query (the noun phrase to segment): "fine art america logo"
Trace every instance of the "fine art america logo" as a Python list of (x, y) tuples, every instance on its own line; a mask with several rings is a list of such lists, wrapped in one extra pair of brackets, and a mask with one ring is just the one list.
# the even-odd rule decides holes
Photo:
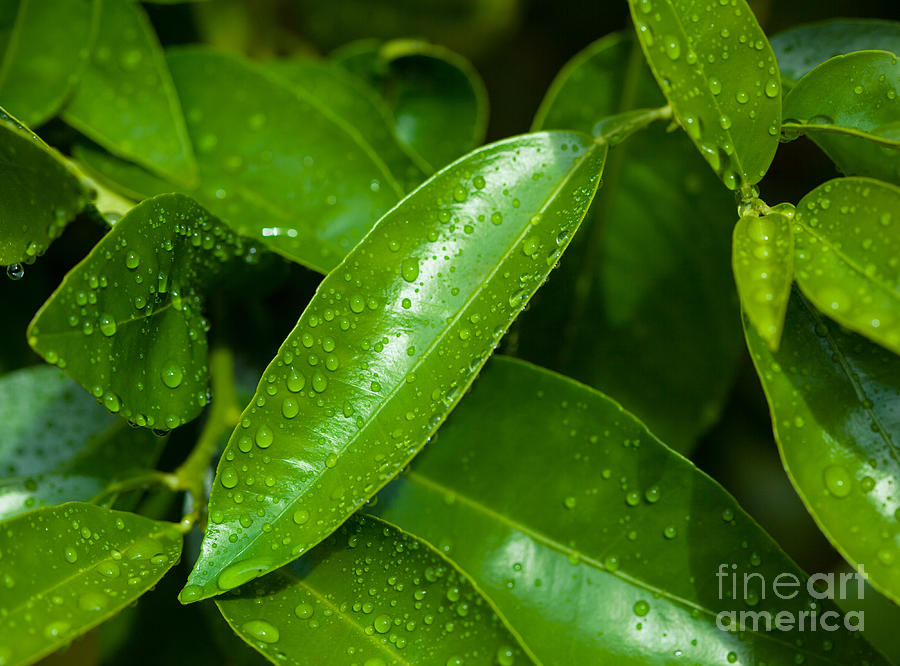
[[(850, 611), (843, 614), (832, 608), (823, 611), (818, 603), (808, 599), (823, 600), (864, 599), (865, 567), (861, 563), (856, 573), (815, 573), (805, 581), (793, 573), (781, 573), (769, 580), (759, 572), (737, 572), (738, 564), (721, 563), (716, 573), (719, 601), (736, 600), (746, 607), (740, 610), (723, 610), (717, 614), (716, 623), (720, 630), (732, 632), (748, 630), (755, 631), (836, 631), (841, 630), (864, 631), (864, 611)], [(774, 612), (752, 608), (764, 600), (790, 602), (784, 605), (795, 607)]]

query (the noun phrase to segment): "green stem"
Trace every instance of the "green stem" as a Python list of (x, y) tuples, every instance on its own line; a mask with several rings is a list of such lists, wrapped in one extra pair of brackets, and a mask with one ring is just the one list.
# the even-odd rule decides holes
[(204, 478), (208, 467), (223, 437), (235, 427), (240, 419), (241, 409), (235, 392), (233, 358), (231, 351), (223, 347), (218, 347), (211, 350), (209, 363), (213, 395), (210, 410), (195, 447), (183, 464), (176, 469), (173, 476), (177, 478), (179, 487), (190, 494), (194, 508), (192, 512), (183, 518), (181, 524), (182, 531), (189, 531), (205, 511), (207, 502), (204, 486)]
[(154, 470), (110, 483), (102, 492), (90, 500), (91, 504), (112, 505), (120, 494), (133, 490), (144, 489), (157, 485), (162, 485), (172, 490), (179, 490), (179, 481), (175, 475)]

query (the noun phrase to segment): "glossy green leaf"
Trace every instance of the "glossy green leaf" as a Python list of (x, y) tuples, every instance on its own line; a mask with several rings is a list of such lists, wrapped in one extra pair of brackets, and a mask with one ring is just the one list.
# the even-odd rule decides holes
[(400, 39), (386, 42), (366, 41), (350, 45), (336, 54), (337, 61), (344, 67), (372, 85), (384, 98), (394, 117), (396, 133), (404, 143), (433, 168), (439, 168), (479, 145), (484, 140), (488, 117), (488, 102), (486, 89), (480, 76), (467, 60), (444, 47), (417, 40)]
[[(639, 132), (611, 150), (600, 192), (584, 228), (576, 235), (559, 268), (520, 319), (516, 354), (578, 379), (612, 395), (674, 447), (684, 452), (715, 421), (733, 378), (743, 346), (729, 257), (735, 201), (718, 183), (685, 135), (657, 126)], [(665, 103), (633, 39), (617, 33), (592, 44), (572, 59), (555, 79), (535, 119), (535, 127), (590, 131), (602, 117)], [(556, 335), (548, 335), (548, 322), (560, 322)]]
[(174, 189), (188, 194), (245, 236), (258, 238), (279, 254), (324, 273), (334, 267), (379, 218), (402, 194), (402, 189), (381, 159), (353, 128), (319, 103), (251, 62), (195, 47), (168, 52), (168, 64), (185, 113), (199, 168), (199, 186), (192, 190), (167, 184), (109, 155), (86, 162), (114, 184), (121, 180), (125, 190), (147, 195)]
[(231, 589), (290, 561), (321, 541), (410, 461), (453, 408), (514, 319), (546, 277), (585, 214), (597, 188), (607, 149), (583, 133), (554, 132), (524, 135), (488, 145), (440, 171), (388, 213), (338, 267), (327, 276), (263, 376), (220, 461), (210, 499), (210, 523), (205, 534), (202, 554), (181, 597), (192, 602)]
[[(814, 600), (802, 587), (793, 599), (776, 599), (771, 586), (775, 576), (788, 574), (805, 581), (806, 576), (717, 483), (651, 435), (643, 425), (610, 398), (561, 376), (518, 361), (496, 357), (441, 431), (436, 442), (414, 461), (412, 468), (381, 493), (373, 512), (436, 545), (473, 578), (540, 664), (789, 664), (882, 663), (873, 651), (849, 632), (745, 631), (738, 634), (723, 630), (730, 611), (800, 612)], [(757, 573), (744, 594), (743, 575)], [(819, 612), (835, 608), (830, 602), (816, 601)], [(737, 595), (733, 594), (731, 574), (737, 576)], [(765, 598), (761, 592), (760, 577), (766, 580)]]
[(846, 178), (829, 181), (806, 195), (798, 205), (795, 217), (795, 273), (799, 287), (818, 309), (841, 324), (900, 354), (900, 276), (897, 269), (900, 252), (900, 187), (867, 178)]
[(190, 185), (196, 180), (197, 170), (181, 107), (168, 70), (165, 58), (152, 26), (138, 2), (112, 0), (103, 3), (96, 42), (91, 58), (74, 95), (63, 110), (63, 117), (66, 122), (116, 155), (136, 162), (156, 173), (171, 178), (174, 182)]
[(827, 320), (796, 289), (790, 304), (780, 350), (773, 354), (745, 324), (746, 339), (770, 406), (772, 421), (782, 460), (796, 490), (825, 535), (853, 566), (864, 566), (870, 583), (895, 602), (900, 602), (900, 449), (897, 438), (900, 431), (900, 358)]
[(3, 619), (3, 633), (0, 637), (0, 658), (9, 666), (31, 663), (69, 642), (132, 603), (155, 584), (179, 560), (182, 537), (172, 524), (154, 521), (137, 515), (80, 503), (70, 503), (55, 507), (41, 508), (0, 524), (3, 593), (0, 597), (0, 615)]
[(792, 136), (801, 132), (818, 136), (820, 132), (841, 134), (865, 138), (886, 147), (900, 147), (900, 102), (896, 99), (900, 84), (900, 62), (894, 54), (884, 51), (861, 51), (830, 59), (804, 76), (785, 98), (783, 128)]
[(100, 0), (0, 0), (0, 105), (30, 126), (37, 126), (56, 114), (76, 84), (88, 60), (100, 7)]
[(235, 632), (274, 663), (302, 665), (349, 663), (377, 666), (416, 664), (526, 664), (526, 660), (516, 642), (472, 583), (430, 546), (374, 517), (353, 517), (309, 555), (231, 594), (216, 599), (220, 610)]
[(797, 26), (771, 37), (771, 45), (776, 56), (782, 78), (786, 86), (792, 86), (816, 66), (835, 56), (852, 52), (872, 49), (890, 51), (896, 54), (900, 53), (900, 22), (880, 19), (837, 19)]
[(0, 377), (0, 510), (0, 521), (32, 508), (74, 500), (87, 500), (97, 495), (110, 480), (153, 465), (164, 440), (146, 431), (134, 430), (95, 404), (95, 400), (60, 370), (45, 365), (21, 370)]
[(205, 292), (230, 262), (253, 261), (256, 249), (188, 197), (172, 194), (146, 200), (123, 217), (84, 260), (73, 268), (37, 314), (28, 329), (29, 344), (48, 362), (63, 369), (107, 408), (139, 426), (170, 430), (196, 417), (208, 401), (206, 320), (201, 316)]
[(54, 239), (60, 235), (65, 227), (86, 204), (88, 199), (87, 192), (63, 162), (58, 154), (20, 123), (0, 109), (0, 212), (0, 265), (31, 261), (42, 254)]
[(900, 63), (894, 54), (884, 51), (862, 51), (832, 58), (805, 75), (784, 99), (783, 135), (791, 140), (802, 134), (808, 134), (845, 174), (871, 176), (900, 184), (900, 101), (896, 98), (900, 90)]
[(758, 332), (772, 349), (778, 349), (793, 278), (793, 264), (794, 244), (790, 218), (780, 213), (773, 212), (762, 216), (749, 214), (741, 217), (734, 229), (733, 236), (732, 262), (735, 279), (743, 309)]
[(675, 116), (703, 156), (729, 189), (744, 189), (758, 182), (765, 175), (776, 151), (781, 121), (781, 82), (775, 57), (766, 37), (745, 0), (699, 3), (692, 0), (628, 0), (633, 20), (644, 53), (659, 84), (672, 106)]
[(399, 180), (406, 190), (410, 190), (422, 182), (431, 170), (425, 162), (410, 152), (400, 141), (395, 132), (393, 116), (382, 98), (361, 80), (349, 74), (341, 67), (334, 63), (306, 58), (274, 61), (265, 63), (265, 67), (299, 89), (308, 97), (317, 100), (330, 111), (356, 130)]

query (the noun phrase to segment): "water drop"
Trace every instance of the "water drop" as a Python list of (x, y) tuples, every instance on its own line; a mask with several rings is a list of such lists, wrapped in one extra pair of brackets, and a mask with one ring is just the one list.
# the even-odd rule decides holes
[(419, 274), (419, 266), (418, 261), (414, 258), (408, 258), (401, 263), (401, 274), (404, 280), (408, 282), (414, 282), (417, 278)]
[(183, 380), (183, 371), (175, 362), (170, 361), (164, 365), (161, 372), (161, 378), (164, 385), (171, 389), (179, 388)]
[(251, 637), (259, 641), (270, 644), (278, 641), (280, 637), (278, 629), (268, 622), (261, 620), (252, 620), (242, 624), (242, 631)]
[(836, 498), (845, 498), (852, 492), (852, 479), (848, 471), (842, 465), (832, 465), (825, 468), (823, 474), (823, 478), (826, 489)]
[(12, 280), (20, 280), (24, 275), (24, 265), (17, 263), (6, 266), (6, 271), (8, 278)]
[(117, 332), (117, 326), (114, 318), (111, 315), (105, 314), (100, 316), (99, 321), (99, 327), (104, 336), (111, 337)]

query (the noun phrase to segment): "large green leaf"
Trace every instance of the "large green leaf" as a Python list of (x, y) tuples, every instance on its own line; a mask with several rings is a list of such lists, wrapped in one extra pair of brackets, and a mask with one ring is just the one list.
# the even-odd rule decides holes
[(146, 200), (123, 217), (82, 262), (73, 268), (35, 317), (28, 329), (28, 343), (47, 361), (62, 368), (108, 409), (137, 425), (172, 430), (197, 416), (207, 403), (207, 322), (201, 314), (206, 290), (229, 262), (253, 260), (256, 249), (188, 197), (173, 193)]
[(693, 0), (629, 0), (633, 20), (644, 53), (678, 120), (703, 156), (729, 189), (745, 188), (758, 182), (765, 174), (777, 149), (781, 120), (781, 82), (775, 57), (766, 37), (745, 0), (700, 3)]
[(395, 177), (357, 131), (320, 103), (249, 61), (197, 48), (185, 48), (168, 52), (168, 64), (183, 107), (199, 167), (199, 187), (190, 189), (169, 185), (109, 155), (90, 159), (90, 148), (75, 154), (114, 184), (121, 182), (124, 191), (147, 196), (176, 190), (192, 196), (242, 234), (262, 240), (277, 253), (324, 273), (333, 268), (403, 192)]
[(792, 86), (816, 66), (835, 56), (856, 51), (875, 49), (900, 53), (900, 22), (878, 19), (837, 19), (798, 26), (777, 34), (771, 38), (771, 45), (776, 56), (782, 78), (786, 86)]
[(346, 663), (380, 666), (412, 664), (526, 664), (521, 649), (473, 584), (430, 546), (371, 516), (353, 518), (309, 555), (229, 595), (218, 598), (216, 603), (229, 624), (242, 638), (276, 664), (308, 665)]
[(865, 178), (834, 179), (816, 188), (801, 200), (795, 216), (795, 269), (797, 282), (804, 294), (823, 312), (843, 325), (900, 354), (900, 273), (897, 266), (900, 253), (900, 187)]
[(779, 352), (771, 352), (750, 327), (745, 325), (747, 341), (771, 409), (773, 427), (784, 465), (797, 491), (823, 532), (852, 565), (865, 567), (869, 582), (895, 602), (900, 601), (900, 453), (897, 440), (900, 424), (900, 358), (857, 335), (848, 332), (819, 314), (796, 289), (792, 298)]
[[(411, 469), (381, 493), (373, 512), (438, 546), (474, 580), (540, 663), (549, 664), (789, 664), (880, 663), (873, 651), (847, 631), (806, 633), (798, 629), (778, 633), (749, 629), (738, 634), (720, 629), (732, 610), (775, 613), (835, 609), (832, 603), (816, 601), (800, 586), (794, 599), (776, 599), (771, 586), (777, 575), (807, 579), (799, 569), (717, 483), (651, 435), (643, 425), (611, 399), (571, 380), (519, 361), (496, 357), (428, 449), (414, 461)], [(745, 592), (743, 575), (755, 574)]]
[(335, 57), (342, 66), (369, 83), (381, 93), (393, 113), (396, 133), (404, 142), (433, 168), (439, 168), (479, 145), (483, 140), (487, 129), (488, 109), (487, 91), (481, 78), (469, 62), (457, 54), (443, 47), (418, 40), (399, 39), (382, 43), (370, 40), (352, 44), (338, 52)]
[(894, 54), (883, 51), (864, 51), (836, 57), (815, 68), (801, 80), (785, 99), (783, 133), (789, 139), (806, 133), (846, 175), (869, 176), (900, 184), (900, 102), (896, 99), (900, 88), (900, 64)]
[(210, 499), (210, 519), (201, 555), (181, 596), (186, 602), (202, 599), (240, 585), (295, 558), (322, 540), (392, 477), (421, 449), (474, 379), (482, 364), (558, 259), (591, 203), (606, 157), (606, 146), (576, 132), (526, 134), (481, 148), (435, 175), (388, 213), (336, 269), (327, 276), (264, 375), (220, 461)]
[(65, 121), (116, 155), (133, 160), (154, 172), (186, 185), (196, 180), (197, 170), (181, 107), (168, 70), (164, 54), (146, 14), (136, 1), (111, 0), (103, 3), (97, 38), (89, 65), (84, 72), (75, 94), (62, 111)]
[(736, 283), (744, 311), (757, 330), (771, 348), (777, 349), (782, 330), (793, 278), (793, 264), (794, 244), (790, 219), (784, 214), (773, 212), (763, 215), (750, 214), (742, 216), (736, 225), (733, 234), (732, 263)]
[(154, 464), (163, 440), (148, 432), (129, 429), (125, 423), (95, 404), (95, 400), (60, 370), (45, 365), (16, 371), (0, 378), (0, 520), (40, 506), (72, 500), (87, 500), (97, 495), (110, 480)]
[(20, 123), (0, 109), (0, 212), (0, 265), (31, 261), (42, 254), (65, 227), (86, 204), (88, 199), (87, 192), (56, 152)]
[[(684, 452), (716, 418), (731, 383), (742, 346), (738, 311), (729, 261), (734, 204), (732, 196), (721, 188), (685, 136), (652, 126), (611, 149), (602, 187), (584, 228), (577, 234), (563, 261), (522, 318), (518, 328), (518, 354), (585, 382), (617, 398), (674, 447)], [(633, 40), (618, 33), (591, 44), (568, 63), (554, 81), (535, 119), (535, 128), (575, 129), (589, 132), (602, 117), (665, 103)], [(562, 322), (557, 334), (548, 335), (548, 322)]]
[(126, 607), (151, 588), (179, 560), (182, 537), (172, 524), (154, 521), (137, 515), (80, 503), (71, 503), (30, 512), (0, 524), (0, 544), (3, 593), (0, 597), (0, 615), (4, 631), (0, 639), (0, 660), (10, 666), (31, 663), (72, 640)]
[(394, 127), (394, 118), (381, 97), (360, 79), (347, 73), (344, 69), (335, 63), (307, 58), (296, 58), (263, 63), (268, 70), (282, 77), (309, 97), (317, 100), (331, 112), (356, 129), (404, 186), (407, 191), (420, 184), (430, 170), (427, 164), (401, 144)]
[(55, 115), (71, 92), (88, 60), (100, 7), (100, 0), (0, 0), (0, 100), (0, 105), (29, 125), (37, 126)]

